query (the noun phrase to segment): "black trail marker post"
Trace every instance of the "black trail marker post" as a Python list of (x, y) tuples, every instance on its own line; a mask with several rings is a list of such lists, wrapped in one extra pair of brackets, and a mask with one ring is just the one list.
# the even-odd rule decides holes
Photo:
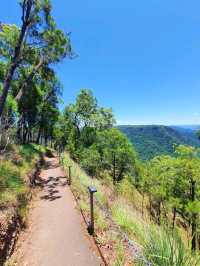
[(68, 166), (68, 185), (71, 185), (71, 166)]
[(91, 219), (88, 227), (88, 233), (91, 235), (95, 234), (94, 233), (94, 210), (93, 197), (94, 193), (98, 192), (97, 191), (96, 188), (90, 186), (89, 188), (88, 186), (88, 188), (90, 195), (90, 215)]

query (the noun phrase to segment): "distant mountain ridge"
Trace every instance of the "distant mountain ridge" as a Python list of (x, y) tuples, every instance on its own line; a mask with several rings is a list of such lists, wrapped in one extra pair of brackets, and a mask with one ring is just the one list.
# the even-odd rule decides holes
[(170, 125), (170, 127), (180, 130), (185, 130), (194, 131), (192, 132), (199, 130), (200, 129), (200, 125)]
[(147, 160), (159, 155), (166, 154), (173, 154), (173, 144), (184, 144), (193, 146), (200, 147), (200, 142), (196, 135), (197, 127), (196, 129), (183, 126), (172, 126), (150, 125), (141, 126), (127, 125), (122, 125), (117, 127), (122, 132), (128, 137), (134, 146), (139, 155), (142, 160)]

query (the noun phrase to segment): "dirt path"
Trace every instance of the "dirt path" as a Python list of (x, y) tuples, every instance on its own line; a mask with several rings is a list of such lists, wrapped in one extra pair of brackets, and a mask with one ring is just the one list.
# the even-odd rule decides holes
[(41, 174), (43, 188), (34, 204), (33, 208), (30, 212), (30, 216), (28, 228), (21, 235), (17, 245), (15, 261), (14, 265), (21, 266), (92, 266), (103, 265), (100, 259), (94, 249), (85, 229), (80, 215), (76, 208), (73, 196), (67, 185), (65, 176), (58, 164), (57, 158), (46, 158), (47, 170), (43, 170)]

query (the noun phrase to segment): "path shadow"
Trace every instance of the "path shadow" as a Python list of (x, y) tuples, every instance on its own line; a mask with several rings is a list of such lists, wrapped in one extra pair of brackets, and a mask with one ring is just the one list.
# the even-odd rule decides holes
[(43, 180), (42, 186), (46, 189), (45, 193), (46, 194), (40, 197), (43, 200), (53, 201), (61, 198), (62, 197), (59, 193), (58, 187), (63, 187), (67, 185), (67, 182), (66, 177), (61, 176), (57, 177), (51, 177), (51, 176), (47, 178), (49, 179)]
[(56, 161), (48, 161), (46, 162), (45, 163), (45, 167), (44, 165), (45, 170), (50, 169), (54, 169), (58, 167), (59, 167), (59, 163)]

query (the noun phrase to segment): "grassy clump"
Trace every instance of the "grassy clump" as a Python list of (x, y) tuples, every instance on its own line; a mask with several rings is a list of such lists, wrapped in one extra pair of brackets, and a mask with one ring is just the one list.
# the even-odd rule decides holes
[[(156, 226), (151, 224), (151, 225), (144, 228), (139, 232), (143, 246), (143, 254), (146, 260), (152, 264), (150, 265), (163, 266), (196, 266), (200, 265), (200, 259), (197, 255), (191, 254), (190, 250), (186, 249), (180, 236), (175, 231), (173, 232), (168, 228), (164, 228)], [(144, 260), (138, 260), (138, 265), (146, 265)]]
[(126, 259), (125, 255), (125, 251), (123, 247), (123, 243), (119, 243), (121, 242), (117, 243), (116, 248), (116, 258), (114, 262), (114, 266), (120, 266), (125, 265)]
[(129, 204), (128, 206), (128, 203), (122, 199), (118, 199), (113, 205), (111, 211), (112, 209), (112, 216), (115, 223), (119, 225), (122, 230), (127, 234), (130, 239), (135, 239), (138, 241), (139, 239), (138, 232), (140, 232), (142, 228), (141, 226), (141, 222), (139, 222), (139, 218), (138, 213), (133, 212), (133, 210)]
[[(18, 146), (14, 146), (12, 150), (9, 154), (0, 160), (0, 206), (3, 207), (11, 205), (20, 205), (25, 206), (26, 196), (25, 196), (28, 192), (28, 188), (26, 180), (26, 176), (29, 172), (33, 170), (36, 163), (39, 159), (41, 154), (43, 151), (43, 147), (33, 144)], [(24, 209), (24, 207), (21, 208)]]
[(165, 227), (160, 227), (156, 225), (151, 223), (147, 223), (138, 217), (136, 213), (127, 205), (122, 201), (121, 201), (114, 204), (112, 211), (113, 218), (125, 233), (127, 233), (130, 239), (136, 239), (141, 246), (141, 251), (140, 249), (141, 256), (138, 257), (136, 263), (141, 266), (143, 265), (147, 265), (147, 261), (150, 265), (161, 266), (194, 266), (200, 265), (200, 261), (198, 257), (190, 252), (185, 246), (181, 238), (177, 232), (173, 231), (169, 228)]
[(131, 180), (127, 177), (128, 178), (124, 178), (121, 182), (117, 184), (116, 188), (117, 192), (117, 197), (125, 200), (133, 206), (134, 206), (135, 209), (139, 210), (141, 209), (142, 195), (141, 195), (133, 184)]
[(23, 179), (21, 178), (21, 174), (19, 169), (11, 162), (7, 161), (9, 162), (4, 161), (0, 166), (0, 205), (4, 204), (7, 205), (7, 204), (12, 202), (12, 204), (18, 203), (17, 202), (17, 196), (25, 192), (26, 188)]

